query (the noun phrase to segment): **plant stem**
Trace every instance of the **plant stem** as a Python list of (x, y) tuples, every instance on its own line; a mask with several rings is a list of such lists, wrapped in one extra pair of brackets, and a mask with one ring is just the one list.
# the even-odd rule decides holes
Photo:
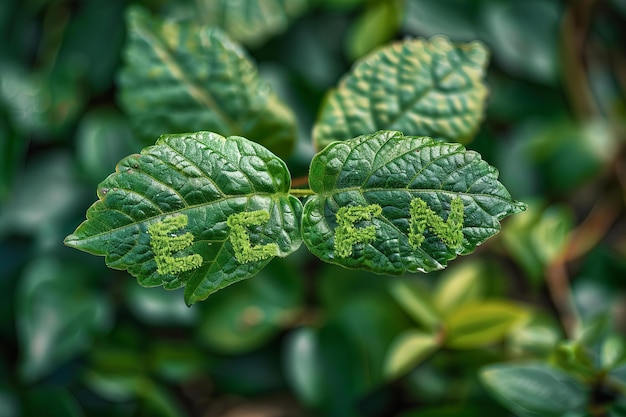
[(547, 268), (546, 273), (547, 286), (554, 304), (558, 312), (564, 330), (568, 338), (573, 338), (578, 320), (578, 315), (572, 299), (566, 264), (579, 258), (593, 249), (609, 230), (619, 215), (619, 208), (615, 206), (611, 198), (604, 198), (597, 203), (582, 223), (568, 235), (566, 244), (560, 255), (555, 258)]
[(308, 186), (309, 182), (308, 174), (307, 176), (303, 176), (295, 178), (292, 178), (292, 187), (295, 187)]
[(579, 120), (586, 120), (598, 115), (599, 111), (593, 97), (584, 61), (585, 57), (584, 51), (591, 17), (596, 0), (579, 0), (570, 2), (563, 19), (561, 30), (561, 48), (562, 74), (565, 86), (565, 90), (569, 97), (574, 112)]
[(315, 192), (310, 189), (306, 188), (308, 189), (290, 189), (289, 193), (297, 197), (308, 196), (315, 195)]

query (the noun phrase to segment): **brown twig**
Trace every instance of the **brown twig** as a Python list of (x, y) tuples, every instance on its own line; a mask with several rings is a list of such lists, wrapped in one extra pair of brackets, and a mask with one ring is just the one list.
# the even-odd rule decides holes
[[(571, 0), (563, 16), (560, 34), (562, 73), (565, 91), (571, 103), (573, 112), (579, 120), (584, 121), (594, 118), (599, 115), (599, 111), (590, 88), (584, 60), (584, 53), (588, 31), (593, 9), (597, 0)], [(590, 230), (587, 225), (601, 221), (595, 218), (596, 210), (592, 210), (587, 219), (573, 232), (569, 235), (564, 249), (547, 267), (545, 272), (548, 290), (551, 298), (558, 313), (564, 331), (568, 339), (572, 337), (578, 320), (575, 306), (572, 300), (566, 263), (593, 247), (588, 243), (581, 243), (581, 239), (590, 238), (595, 244), (606, 230), (599, 234), (597, 230)]]
[(299, 187), (308, 186), (309, 182), (309, 180), (308, 176), (303, 176), (301, 177), (293, 178), (292, 181), (292, 187)]
[(593, 9), (597, 0), (572, 0), (564, 15), (560, 32), (561, 50), (562, 74), (564, 81), (564, 86), (576, 115), (582, 121), (597, 116), (599, 112), (589, 85), (584, 60), (584, 52), (588, 31)]
[(568, 338), (573, 338), (577, 320), (577, 313), (571, 297), (567, 267), (567, 263), (576, 260), (592, 250), (607, 233), (620, 214), (620, 210), (611, 197), (605, 197), (596, 204), (582, 223), (567, 236), (564, 248), (558, 256), (548, 265), (546, 272), (547, 286), (563, 327), (565, 333)]

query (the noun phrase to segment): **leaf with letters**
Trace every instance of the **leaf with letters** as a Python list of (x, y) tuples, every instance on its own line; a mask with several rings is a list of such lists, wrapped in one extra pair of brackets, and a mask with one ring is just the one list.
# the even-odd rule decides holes
[(427, 137), (411, 137), (395, 131), (381, 131), (349, 140), (334, 142), (313, 158), (309, 178), (311, 188), (316, 194), (307, 201), (304, 207), (302, 231), (304, 241), (310, 250), (322, 260), (351, 268), (359, 268), (387, 274), (399, 274), (418, 271), (427, 272), (444, 268), (449, 260), (469, 253), (500, 230), (499, 220), (507, 216), (525, 210), (525, 204), (514, 201), (501, 183), (497, 181), (498, 171), (483, 161), (478, 153), (466, 150), (461, 144), (439, 142)]
[(285, 163), (262, 146), (241, 137), (225, 137), (209, 132), (193, 133), (161, 136), (156, 145), (123, 159), (118, 165), (116, 171), (98, 186), (98, 200), (87, 210), (87, 219), (64, 241), (67, 245), (93, 254), (105, 256), (107, 265), (116, 269), (127, 269), (144, 286), (164, 286), (167, 290), (185, 286), (185, 301), (189, 306), (221, 288), (256, 274), (275, 256), (285, 257), (301, 245), (300, 227), (302, 206), (298, 199), (289, 195), (291, 180)]
[(120, 93), (120, 103), (128, 115), (137, 134), (150, 143), (161, 134), (211, 130), (225, 136), (243, 136), (263, 145), (281, 156), (289, 155), (296, 138), (295, 116), (260, 77), (255, 66), (244, 50), (219, 29), (203, 26), (188, 22), (161, 21), (139, 7), (130, 7), (127, 15), (128, 29), (128, 39), (125, 49), (125, 64), (119, 75)]
[(489, 54), (485, 46), (480, 41), (456, 45), (444, 36), (436, 36), (428, 40), (414, 39), (397, 42), (373, 52), (357, 62), (352, 71), (342, 79), (337, 88), (329, 92), (325, 99), (313, 131), (313, 139), (317, 149), (322, 149), (332, 141), (345, 140), (384, 129), (401, 131), (409, 135), (424, 135), (465, 143), (474, 136), (483, 117), (487, 90), (482, 80), (484, 76)]

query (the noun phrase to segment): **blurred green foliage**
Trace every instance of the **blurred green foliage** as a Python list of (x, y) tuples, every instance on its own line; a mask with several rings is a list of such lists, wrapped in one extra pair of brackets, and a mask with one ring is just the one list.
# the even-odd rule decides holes
[[(0, 12), (0, 401), (0, 416), (383, 416), (626, 416), (626, 51), (626, 5), (624, 1), (506, 0), (250, 0), (234, 2), (213, 0), (4, 0)], [(127, 273), (107, 269), (102, 260), (64, 247), (61, 240), (83, 219), (98, 184), (122, 157), (145, 146), (120, 94), (122, 51), (127, 41), (126, 10), (139, 5), (165, 21), (216, 25), (242, 44), (261, 77), (297, 121), (297, 141), (287, 161), (293, 176), (306, 175), (313, 152), (311, 129), (325, 95), (351, 69), (355, 59), (394, 39), (443, 34), (455, 42), (481, 40), (492, 50), (486, 79), (490, 92), (485, 118), (475, 139), (466, 145), (500, 170), (500, 179), (516, 199), (529, 203), (529, 210), (506, 221), (500, 234), (444, 272), (386, 278), (322, 263), (304, 250), (272, 264), (257, 277), (227, 288), (188, 309), (179, 292), (140, 288)]]

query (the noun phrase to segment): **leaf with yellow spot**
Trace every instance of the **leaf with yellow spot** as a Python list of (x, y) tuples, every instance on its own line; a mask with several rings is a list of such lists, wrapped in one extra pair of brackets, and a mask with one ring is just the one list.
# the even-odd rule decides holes
[(488, 51), (482, 43), (454, 44), (445, 36), (436, 36), (429, 40), (415, 39), (397, 42), (373, 52), (357, 62), (353, 70), (339, 82), (339, 86), (326, 96), (313, 132), (314, 143), (319, 150), (333, 141), (347, 139), (380, 130), (398, 130), (408, 135), (427, 136), (458, 142), (467, 142), (473, 137), (483, 117), (487, 89), (482, 80), (488, 60)]
[(296, 18), (306, 11), (308, 7), (308, 0), (248, 0), (244, 1), (222, 0), (197, 0), (196, 2), (202, 21), (212, 26), (220, 27), (229, 34), (232, 38), (249, 46), (258, 46), (270, 37), (286, 30), (291, 20)]
[(255, 66), (244, 50), (219, 29), (202, 26), (189, 22), (162, 21), (152, 17), (143, 8), (131, 7), (127, 15), (128, 38), (124, 53), (125, 63), (119, 77), (121, 105), (129, 116), (135, 131), (146, 141), (150, 143), (161, 134), (211, 130), (225, 136), (242, 136), (260, 143), (277, 154), (284, 156), (289, 154), (295, 142), (296, 134), (295, 117), (291, 111), (259, 76)]

